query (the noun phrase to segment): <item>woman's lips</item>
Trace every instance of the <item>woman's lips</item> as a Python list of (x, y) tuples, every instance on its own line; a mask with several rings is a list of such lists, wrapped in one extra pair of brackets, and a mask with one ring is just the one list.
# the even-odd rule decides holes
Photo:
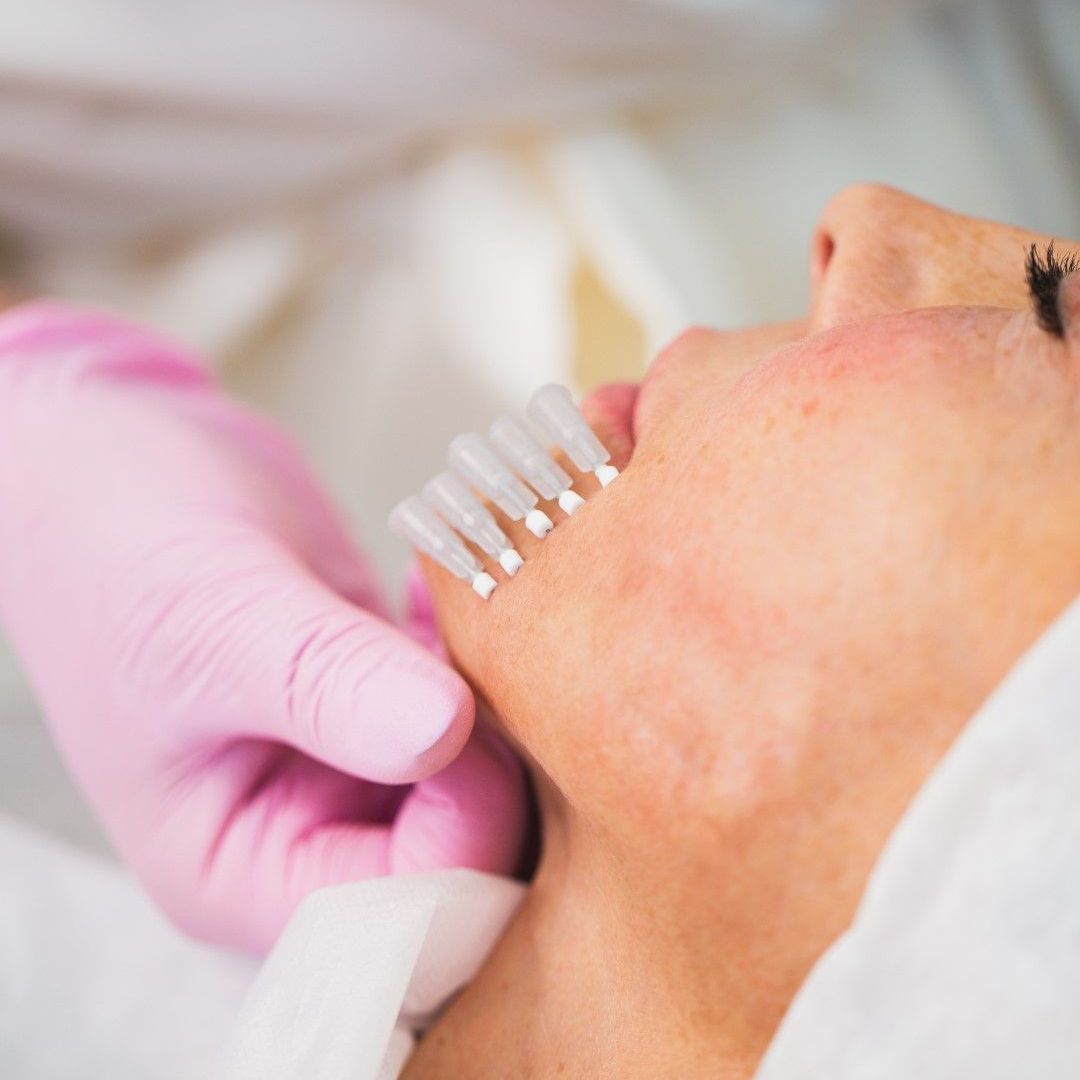
[(612, 455), (612, 463), (622, 470), (632, 455), (636, 440), (634, 419), (640, 384), (627, 382), (602, 384), (590, 392), (581, 403), (582, 413), (595, 431), (598, 437)]
[(607, 382), (589, 393), (581, 404), (582, 414), (590, 423), (598, 438), (611, 453), (611, 463), (618, 469), (623, 469), (633, 453), (636, 440), (634, 429), (634, 412), (637, 406), (638, 382)]

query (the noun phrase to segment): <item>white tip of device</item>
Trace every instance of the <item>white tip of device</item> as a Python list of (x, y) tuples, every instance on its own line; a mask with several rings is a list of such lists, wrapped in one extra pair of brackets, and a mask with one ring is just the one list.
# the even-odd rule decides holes
[(497, 584), (496, 580), (486, 572), (482, 571), (473, 578), (472, 585), (473, 590), (485, 600), (489, 598)]
[(524, 561), (518, 552), (513, 548), (509, 548), (501, 553), (497, 558), (504, 571), (510, 576), (514, 576), (523, 565)]
[(548, 516), (541, 510), (534, 508), (526, 515), (525, 524), (529, 531), (538, 538), (543, 538), (554, 528), (554, 524)]
[(604, 464), (595, 469), (594, 472), (602, 487), (607, 487), (619, 474), (618, 469), (610, 464)]
[(584, 504), (585, 500), (570, 488), (558, 495), (558, 505), (567, 515), (571, 515)]

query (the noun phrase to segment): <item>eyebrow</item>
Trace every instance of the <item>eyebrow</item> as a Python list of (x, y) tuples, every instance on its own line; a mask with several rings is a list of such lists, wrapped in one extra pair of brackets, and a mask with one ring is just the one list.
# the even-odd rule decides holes
[(1050, 241), (1041, 255), (1037, 243), (1031, 243), (1025, 262), (1025, 276), (1034, 314), (1040, 327), (1055, 337), (1064, 338), (1065, 329), (1058, 299), (1060, 285), (1064, 278), (1080, 269), (1080, 258), (1074, 252), (1059, 258), (1054, 248), (1054, 241)]

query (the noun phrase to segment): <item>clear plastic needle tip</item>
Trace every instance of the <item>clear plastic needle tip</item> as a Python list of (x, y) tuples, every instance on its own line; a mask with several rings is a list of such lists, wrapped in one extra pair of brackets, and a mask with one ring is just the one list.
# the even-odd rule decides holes
[(474, 590), (486, 600), (496, 586), (495, 579), (485, 572), (480, 563), (454, 532), (422, 498), (411, 495), (398, 504), (389, 515), (388, 526), (393, 534), (407, 541), (458, 577), (471, 583)]
[(572, 477), (553, 460), (545, 449), (521, 423), (511, 417), (502, 417), (494, 422), (489, 431), (490, 442), (498, 452), (543, 499), (558, 500), (560, 507), (568, 514), (572, 514), (584, 501), (571, 490)]
[(473, 433), (457, 436), (451, 443), (448, 452), (448, 463), (454, 472), (489, 498), (513, 521), (525, 519), (526, 528), (541, 538), (553, 528), (553, 522), (537, 506), (538, 496), (523, 484), (483, 436)]
[(424, 500), (431, 506), (451, 525), (488, 555), (497, 559), (508, 575), (514, 575), (522, 564), (522, 559), (493, 516), (460, 478), (451, 472), (443, 472), (434, 477), (423, 489)]
[(526, 409), (528, 417), (554, 442), (562, 448), (580, 471), (593, 471), (605, 488), (618, 474), (618, 470), (609, 464), (610, 455), (593, 432), (574, 402), (569, 390), (564, 386), (555, 383), (543, 386), (534, 393)]

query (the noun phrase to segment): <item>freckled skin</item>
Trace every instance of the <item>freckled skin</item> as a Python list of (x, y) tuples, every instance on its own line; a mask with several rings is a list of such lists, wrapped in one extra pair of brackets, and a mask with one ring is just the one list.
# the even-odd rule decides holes
[[(1023, 280), (1023, 251), (1036, 235), (943, 212), (888, 189), (865, 185), (842, 193), (826, 206), (811, 250), (811, 310), (799, 322), (728, 334), (694, 328), (662, 352), (640, 393), (636, 448), (622, 476), (541, 544), (519, 534), (527, 565), (484, 606), (436, 567), (427, 568), (450, 653), (530, 765), (539, 796), (545, 853), (527, 905), (476, 982), (455, 1004), (409, 1067), (414, 1076), (550, 1075), (561, 1062), (573, 1076), (749, 1076), (802, 978), (850, 919), (875, 859), (895, 822), (963, 725), (1020, 655), (1080, 590), (1080, 318), (1062, 342), (1040, 330), (1029, 312)], [(1080, 311), (1080, 277), (1064, 286), (1062, 309)]]

